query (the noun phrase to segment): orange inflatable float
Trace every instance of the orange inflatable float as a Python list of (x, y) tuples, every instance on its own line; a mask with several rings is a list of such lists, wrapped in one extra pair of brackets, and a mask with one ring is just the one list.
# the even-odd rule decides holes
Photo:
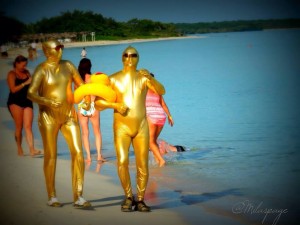
[(110, 82), (108, 77), (106, 74), (97, 72), (99, 73), (92, 74), (91, 77), (91, 83), (86, 84), (82, 85), (75, 90), (74, 93), (74, 103), (77, 104), (81, 102), (86, 95), (92, 95), (100, 97), (104, 99), (109, 102), (115, 102), (116, 98), (116, 94), (114, 90), (110, 87)]

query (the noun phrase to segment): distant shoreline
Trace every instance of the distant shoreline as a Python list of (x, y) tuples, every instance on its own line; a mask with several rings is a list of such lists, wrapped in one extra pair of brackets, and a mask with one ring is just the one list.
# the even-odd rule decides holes
[[(135, 43), (148, 42), (161, 41), (176, 40), (192, 38), (205, 38), (205, 36), (187, 35), (189, 36), (173, 37), (158, 38), (140, 39), (135, 39), (119, 40), (113, 41), (115, 40), (98, 40), (94, 41), (78, 42), (77, 41), (71, 42), (64, 42), (61, 44), (63, 44), (65, 48), (74, 48), (85, 47), (100, 46), (109, 45), (128, 44)], [(28, 54), (27, 50), (29, 47), (30, 42), (27, 47), (12, 47), (8, 48), (8, 55), (7, 59), (13, 59), (18, 55), (22, 55), (26, 57), (28, 56)], [(42, 49), (42, 43), (38, 43), (37, 46), (37, 50)]]
[(63, 43), (65, 48), (79, 47), (94, 46), (108, 45), (127, 44), (134, 43), (147, 42), (160, 41), (175, 40), (191, 38), (204, 38), (204, 36), (188, 35), (190, 36), (175, 37), (157, 38), (141, 39), (137, 39), (119, 40), (115, 41), (109, 40), (88, 41), (84, 42), (65, 42)]

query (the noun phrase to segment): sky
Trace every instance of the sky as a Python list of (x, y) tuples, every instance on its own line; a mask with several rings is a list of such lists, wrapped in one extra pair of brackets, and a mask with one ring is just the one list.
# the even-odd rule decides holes
[(26, 24), (36, 22), (44, 18), (48, 18), (61, 15), (62, 12), (72, 11), (76, 9), (83, 11), (90, 11), (101, 14), (107, 18), (112, 18), (119, 22), (125, 22), (133, 18), (144, 19), (169, 23), (185, 23), (206, 22), (221, 21), (242, 20), (267, 19), (300, 18), (300, 0), (53, 0), (49, 1), (45, 0), (1, 0), (0, 5), (0, 11), (4, 12), (5, 16), (14, 17)]

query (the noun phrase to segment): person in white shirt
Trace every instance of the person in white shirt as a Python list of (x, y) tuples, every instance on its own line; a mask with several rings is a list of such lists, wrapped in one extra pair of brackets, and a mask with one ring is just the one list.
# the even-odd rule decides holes
[(36, 41), (32, 41), (32, 43), (30, 45), (29, 50), (28, 48), (29, 59), (34, 60), (37, 58), (37, 39)]
[(86, 51), (84, 46), (81, 53), (81, 57), (84, 58), (87, 56), (87, 51)]
[(3, 44), (0, 46), (1, 50), (1, 56), (3, 57), (7, 57), (8, 56), (7, 47), (5, 44)]

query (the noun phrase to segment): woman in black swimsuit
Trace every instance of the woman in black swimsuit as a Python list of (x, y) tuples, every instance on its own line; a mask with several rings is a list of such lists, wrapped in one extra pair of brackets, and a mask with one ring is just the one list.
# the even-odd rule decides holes
[(26, 138), (30, 151), (30, 155), (32, 156), (42, 153), (34, 149), (34, 140), (32, 131), (33, 111), (33, 105), (31, 101), (27, 97), (27, 92), (29, 85), (31, 82), (31, 76), (29, 72), (26, 68), (27, 64), (27, 58), (21, 55), (18, 55), (13, 63), (14, 69), (9, 72), (7, 76), (7, 81), (10, 91), (7, 103), (8, 108), (14, 120), (15, 124), (15, 139), (17, 144), (18, 152), (19, 157), (24, 155), (22, 147), (22, 135), (23, 125), (25, 130)]

